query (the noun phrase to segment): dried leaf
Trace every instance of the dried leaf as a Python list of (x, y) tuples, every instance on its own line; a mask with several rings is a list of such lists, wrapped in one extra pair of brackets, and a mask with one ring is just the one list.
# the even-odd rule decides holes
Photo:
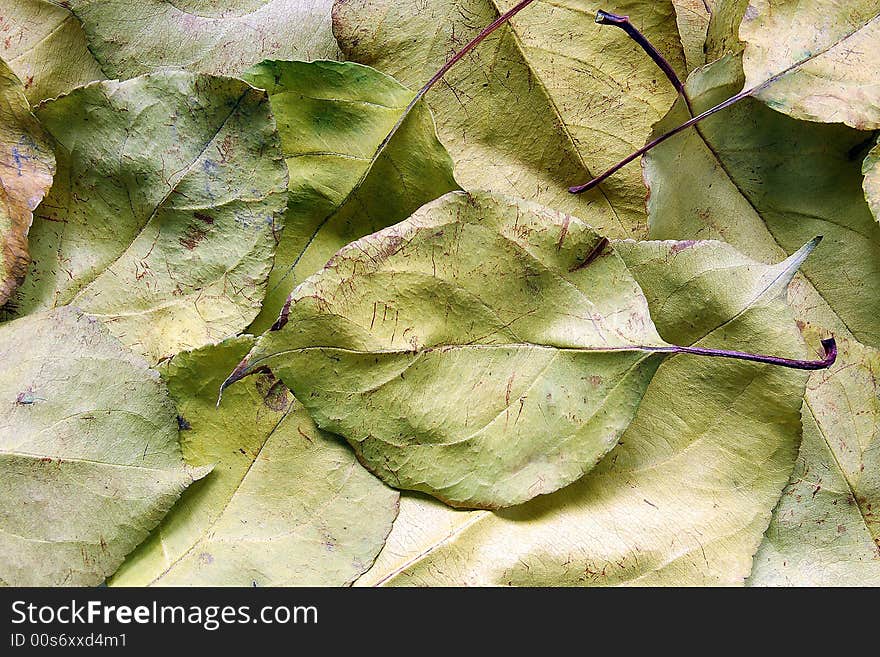
[(0, 19), (0, 55), (24, 83), (26, 94), (31, 104), (66, 93), (75, 87), (96, 80), (105, 79), (102, 71), (87, 47), (85, 34), (79, 22), (70, 11), (62, 6), (42, 0), (3, 0), (3, 10)]
[(683, 46), (688, 70), (692, 70), (706, 63), (705, 44), (714, 0), (672, 0), (675, 11), (678, 28)]
[[(681, 72), (685, 65), (671, 0), (638, 0), (608, 4), (581, 0), (566, 0), (554, 3), (536, 3), (519, 14), (455, 66), (425, 98), (436, 117), (440, 138), (456, 162), (455, 177), (466, 189), (484, 189), (531, 199), (565, 212), (590, 214), (597, 222), (596, 229), (611, 237), (630, 237), (645, 234), (644, 187), (637, 171), (628, 170), (600, 190), (578, 196), (568, 193), (568, 186), (591, 177), (589, 171), (603, 170), (643, 144), (652, 126), (676, 95), (654, 64), (623, 32), (594, 25), (598, 8), (627, 14)], [(515, 2), (511, 0), (337, 0), (334, 9), (334, 31), (347, 58), (379, 68), (412, 88), (420, 88), (452, 55)]]
[(125, 556), (156, 526), (184, 489), (209, 469), (191, 470), (184, 465), (178, 442), (174, 408), (159, 375), (110, 336), (100, 324), (67, 307), (36, 314), (0, 325), (0, 493), (4, 502), (0, 516), (0, 583), (15, 586), (98, 585), (117, 568)]
[[(880, 495), (880, 452), (877, 419), (880, 415), (880, 397), (876, 382), (880, 377), (880, 354), (854, 342), (843, 342), (839, 357), (844, 365), (817, 376), (808, 385), (808, 396), (803, 409), (804, 434), (798, 461), (763, 542), (755, 557), (755, 564), (747, 584), (755, 586), (880, 586), (880, 549), (877, 542), (880, 531), (876, 510)], [(807, 331), (811, 338), (816, 330), (808, 327)]]
[(382, 546), (397, 512), (398, 494), (381, 483), (360, 466), (349, 449), (337, 438), (321, 432), (280, 381), (267, 371), (228, 391), (220, 408), (216, 407), (216, 393), (227, 374), (251, 348), (254, 338), (246, 336), (178, 355), (160, 369), (178, 406), (180, 433), (185, 460), (192, 466), (215, 465), (211, 475), (189, 489), (151, 537), (133, 553), (109, 583), (119, 586), (157, 585), (166, 586), (244, 586), (341, 585), (351, 583), (371, 565)]
[(359, 64), (331, 62), (290, 62), (266, 61), (249, 70), (243, 77), (254, 85), (268, 90), (290, 176), (288, 209), (263, 308), (249, 330), (262, 333), (276, 321), (290, 292), (297, 284), (322, 267), (333, 254), (349, 242), (405, 219), (420, 206), (458, 187), (452, 175), (452, 160), (438, 141), (430, 112), (421, 102), (415, 106), (387, 144), (383, 142), (415, 94), (387, 76)]
[(880, 36), (880, 4), (875, 0), (750, 0), (738, 34), (745, 43), (743, 58), (746, 88), (753, 87), (790, 69), (786, 74), (755, 95), (774, 109), (800, 119), (825, 122), (840, 122), (863, 130), (880, 128), (880, 51), (877, 47)]
[[(799, 433), (804, 373), (752, 364), (677, 356), (664, 362), (651, 382), (635, 418), (618, 445), (591, 473), (563, 490), (505, 511), (457, 511), (408, 492), (401, 497), (401, 512), (374, 567), (358, 581), (358, 585), (682, 585), (724, 585), (741, 583), (751, 569), (751, 559), (794, 463)], [(738, 346), (801, 355), (804, 348), (782, 294), (792, 274), (812, 246), (777, 266), (760, 265), (718, 242), (619, 242), (614, 245), (642, 286), (662, 336), (672, 342), (710, 346)]]
[[(847, 483), (839, 498), (853, 503), (853, 511), (861, 510), (861, 531), (877, 540), (880, 529), (870, 510), (880, 504), (880, 487), (873, 481), (878, 470), (877, 455), (880, 442), (880, 407), (876, 375), (880, 334), (880, 300), (874, 291), (880, 287), (880, 227), (869, 211), (862, 189), (861, 160), (872, 142), (870, 135), (839, 125), (818, 125), (798, 121), (769, 109), (756, 100), (747, 99), (701, 123), (698, 131), (688, 131), (652, 150), (644, 160), (644, 170), (651, 192), (649, 207), (652, 237), (722, 238), (749, 256), (768, 262), (790, 253), (812, 235), (823, 234), (824, 240), (792, 285), (789, 298), (804, 329), (835, 334), (841, 352), (833, 368), (814, 374), (807, 388), (805, 406), (805, 452), (802, 459), (810, 473), (809, 481), (827, 480), (831, 488)], [(739, 60), (728, 57), (693, 73), (687, 85), (697, 112), (712, 106), (743, 87)], [(797, 522), (791, 521), (792, 507), (783, 502), (769, 536), (780, 559), (792, 565), (786, 574), (761, 575), (769, 581), (778, 576), (805, 583), (815, 582), (815, 567), (796, 571), (818, 528), (800, 524), (807, 533), (784, 539), (772, 538), (776, 531), (799, 531)], [(880, 568), (870, 546), (861, 543), (860, 552), (847, 553), (849, 562)], [(829, 576), (840, 564), (841, 552), (818, 550), (809, 557), (827, 564)], [(656, 127), (657, 134), (680, 123), (686, 111), (679, 105)], [(823, 525), (827, 545), (834, 540), (835, 524)], [(825, 442), (828, 452), (816, 448), (813, 443), (817, 434)], [(798, 487), (803, 465), (794, 474), (793, 491)], [(802, 514), (803, 505), (796, 504), (795, 516)], [(835, 458), (829, 462), (825, 456), (829, 451)], [(808, 512), (822, 515), (818, 507)]]
[(33, 211), (51, 186), (55, 168), (55, 159), (44, 131), (31, 113), (22, 83), (4, 62), (0, 59), (0, 307), (7, 301), (26, 276), (29, 261), (27, 236), (33, 219)]
[(19, 316), (38, 309), (71, 303), (105, 322), (112, 333), (153, 363), (164, 356), (219, 340), (246, 327), (259, 311), (286, 202), (287, 175), (266, 94), (239, 80), (167, 71), (122, 82), (110, 81), (91, 84), (37, 107), (36, 114), (57, 144), (58, 174), (54, 187), (38, 210), (31, 233), (34, 266), (12, 303)]
[(553, 491), (579, 478), (611, 449), (632, 418), (646, 386), (665, 355), (630, 348), (626, 345), (663, 345), (653, 326), (643, 294), (604, 238), (578, 220), (525, 202), (492, 195), (456, 193), (442, 197), (401, 223), (344, 247), (323, 270), (294, 290), (284, 327), (264, 334), (242, 365), (241, 375), (267, 365), (292, 389), (321, 428), (345, 436), (364, 463), (390, 486), (427, 492), (453, 505), (488, 508), (510, 506)]
[(712, 62), (726, 55), (739, 54), (742, 50), (742, 44), (739, 40), (739, 28), (750, 0), (715, 0), (706, 37), (706, 62)]
[(640, 288), (606, 240), (577, 219), (525, 202), (487, 194), (452, 193), (425, 207), (403, 223), (363, 239), (340, 251), (323, 271), (308, 279), (292, 295), (285, 325), (264, 335), (233, 376), (234, 380), (266, 365), (289, 385), (323, 429), (345, 436), (363, 462), (392, 486), (429, 493), (455, 506), (494, 508), (510, 506), (556, 490), (584, 475), (612, 448), (633, 417), (648, 384), (668, 349), (656, 332)]
[(331, 0), (229, 0), (219, 3), (214, 0), (141, 0), (135, 4), (129, 0), (69, 0), (67, 4), (81, 21), (87, 35), (90, 48), (106, 73), (112, 77), (126, 78), (163, 69), (179, 67), (208, 74), (237, 75), (266, 57), (307, 60), (338, 57), (339, 51), (331, 29)]

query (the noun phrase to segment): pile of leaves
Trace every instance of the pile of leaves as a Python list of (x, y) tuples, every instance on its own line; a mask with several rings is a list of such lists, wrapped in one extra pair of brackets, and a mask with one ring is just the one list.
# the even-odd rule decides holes
[(880, 83), (880, 8), (875, 0), (560, 0), (237, 0), (221, 3), (204, 0), (3, 0), (0, 20), (0, 585), (729, 585), (880, 584)]

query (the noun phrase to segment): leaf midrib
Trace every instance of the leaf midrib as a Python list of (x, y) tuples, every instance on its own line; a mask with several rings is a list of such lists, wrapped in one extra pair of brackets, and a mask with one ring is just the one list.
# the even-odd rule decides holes
[[(546, 100), (550, 106), (559, 125), (576, 156), (579, 164), (587, 177), (592, 177), (590, 169), (586, 163), (580, 150), (570, 131), (567, 123), (563, 118), (554, 98), (550, 93), (543, 79), (530, 64), (525, 52), (525, 48), (518, 33), (513, 19), (508, 22), (509, 32), (512, 36), (516, 48), (525, 64), (528, 68)], [(599, 187), (598, 189), (618, 224), (619, 228), (625, 232), (627, 227), (603, 188)], [(498, 4), (498, 0), (487, 0), (492, 6), (499, 18), (503, 13)]]
[[(256, 454), (238, 481), (232, 494), (210, 522), (187, 549), (170, 562), (164, 570), (150, 581), (146, 586), (152, 586), (161, 580), (176, 566), (206, 540), (206, 536), (220, 521), (238, 495), (245, 481), (250, 474), (255, 464), (260, 458), (264, 449), (276, 432), (293, 410), (295, 401), (291, 400), (291, 404), (265, 438)], [(160, 534), (159, 541), (162, 545), (163, 555), (165, 552), (164, 541)], [(161, 525), (159, 531), (161, 532)]]
[(140, 237), (154, 222), (160, 211), (163, 210), (171, 195), (175, 193), (185, 178), (193, 169), (214, 142), (220, 133), (239, 109), (244, 99), (252, 92), (253, 88), (247, 86), (230, 111), (222, 121), (208, 140), (189, 164), (179, 171), (179, 177), (158, 202), (151, 213), (138, 231), (115, 259), (95, 273), (88, 282), (82, 284), (77, 292), (69, 299), (68, 304), (72, 304), (84, 294), (88, 292), (89, 288), (100, 278), (128, 254), (132, 246)]
[[(462, 534), (472, 526), (488, 516), (493, 515), (493, 511), (483, 510), (470, 512), (476, 514), (465, 523), (457, 527), (440, 541), (430, 546), (425, 550), (395, 569), (370, 586), (377, 587), (398, 576), (411, 566), (421, 561), (433, 552)], [(719, 326), (708, 330), (699, 338), (690, 343), (694, 345), (712, 335), (723, 326), (742, 314), (759, 300), (763, 294), (770, 290), (775, 282), (779, 280), (779, 276), (783, 276), (788, 270), (786, 269), (769, 284), (764, 289), (761, 295), (757, 296), (746, 306)], [(492, 345), (463, 345), (471, 347), (483, 347)], [(600, 473), (606, 476), (615, 473)], [(697, 438), (702, 439), (704, 434)]]
[(131, 464), (115, 463), (82, 458), (61, 456), (50, 456), (46, 454), (40, 454), (11, 450), (4, 450), (0, 449), (0, 455), (17, 457), (37, 461), (43, 461), (48, 458), (54, 462), (63, 463), (72, 463), (101, 466), (113, 468), (131, 469), (164, 474), (170, 474), (168, 469), (164, 468), (141, 466)]
[(834, 463), (847, 487), (847, 491), (852, 498), (859, 513), (860, 518), (872, 542), (880, 547), (880, 536), (875, 536), (855, 489), (848, 472), (843, 466), (837, 454), (831, 445), (824, 428), (810, 402), (806, 394), (804, 395), (804, 405), (812, 417), (821, 436), (828, 450), (832, 457)]

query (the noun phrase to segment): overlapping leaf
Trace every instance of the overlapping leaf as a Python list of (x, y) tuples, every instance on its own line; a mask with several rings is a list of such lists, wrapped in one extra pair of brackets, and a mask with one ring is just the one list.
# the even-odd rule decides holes
[[(840, 356), (843, 367), (816, 376), (809, 384), (803, 415), (804, 434), (798, 461), (763, 542), (757, 553), (749, 584), (755, 586), (880, 586), (880, 549), (878, 543), (877, 501), (880, 497), (880, 453), (877, 420), (880, 415), (880, 402), (876, 382), (880, 376), (880, 359), (876, 351), (854, 343), (845, 343)], [(816, 330), (809, 326), (806, 331), (811, 337)]]
[[(603, 224), (594, 226), (608, 236), (629, 237), (644, 234), (644, 187), (636, 171), (627, 171), (600, 190), (579, 196), (568, 194), (567, 187), (586, 180), (644, 143), (652, 125), (665, 111), (675, 94), (654, 64), (619, 30), (599, 27), (593, 22), (598, 8), (628, 14), (680, 71), (685, 65), (671, 0), (635, 0), (607, 3), (577, 0), (531, 5), (460, 61), (426, 98), (437, 119), (439, 135), (456, 162), (456, 178), (465, 188), (490, 190), (531, 199), (568, 213), (588, 212)], [(516, 2), (512, 0), (338, 0), (334, 8), (334, 31), (347, 58), (377, 67), (412, 88), (420, 88), (449, 57)]]
[(55, 167), (55, 159), (44, 132), (30, 111), (22, 83), (4, 62), (0, 59), (0, 307), (6, 302), (25, 277), (29, 262), (27, 237), (33, 218), (33, 211), (51, 185)]
[(789, 72), (755, 95), (775, 109), (797, 118), (826, 122), (841, 122), (859, 129), (880, 129), (880, 52), (876, 46), (880, 38), (880, 5), (874, 0), (750, 0), (738, 33), (745, 44), (743, 59), (746, 88), (754, 87), (785, 71)]
[[(712, 585), (741, 583), (751, 569), (751, 559), (794, 463), (800, 428), (799, 410), (806, 376), (800, 372), (746, 363), (677, 356), (664, 362), (651, 382), (635, 418), (616, 447), (593, 472), (563, 490), (505, 511), (457, 511), (409, 493), (402, 496), (400, 515), (374, 567), (357, 584), (361, 585), (586, 585), (635, 584)], [(810, 247), (778, 266), (760, 265), (723, 244), (695, 242), (624, 243), (614, 244), (644, 290), (660, 333), (670, 342), (764, 350), (800, 357), (805, 349), (783, 298), (786, 285)]]
[(0, 511), (0, 583), (10, 585), (95, 585), (101, 583), (162, 518), (183, 490), (207, 469), (192, 471), (184, 465), (177, 436), (174, 408), (157, 373), (112, 338), (100, 324), (69, 308), (58, 308), (0, 325), (0, 493), (4, 502)]
[(692, 70), (706, 63), (705, 45), (714, 0), (673, 0), (677, 23), (683, 47), (688, 70)]
[(97, 82), (39, 106), (36, 114), (55, 141), (58, 170), (55, 185), (38, 210), (31, 233), (34, 266), (11, 303), (16, 314), (71, 303), (105, 322), (113, 334), (153, 362), (169, 354), (215, 341), (244, 329), (259, 311), (286, 202), (287, 175), (266, 94), (239, 80), (169, 71), (122, 82)]
[[(836, 335), (841, 353), (832, 369), (814, 374), (806, 391), (805, 432), (809, 439), (804, 456), (811, 486), (826, 482), (831, 490), (840, 490), (835, 506), (848, 505), (866, 537), (878, 538), (878, 527), (872, 511), (880, 501), (880, 489), (874, 481), (880, 433), (880, 410), (876, 375), (880, 332), (880, 300), (875, 292), (880, 284), (880, 227), (868, 209), (862, 189), (861, 162), (873, 142), (872, 135), (842, 126), (804, 123), (770, 110), (750, 98), (703, 122), (699, 130), (685, 133), (649, 152), (643, 167), (651, 190), (649, 212), (652, 237), (722, 238), (751, 257), (769, 261), (791, 252), (812, 235), (822, 234), (826, 237), (791, 288), (791, 300), (800, 321), (818, 331)], [(695, 110), (701, 111), (732, 95), (743, 86), (739, 60), (729, 57), (695, 72), (687, 83)], [(768, 538), (777, 554), (773, 562), (802, 563), (809, 535), (821, 529), (788, 520), (804, 513), (794, 494), (785, 498)], [(870, 542), (853, 541), (845, 559), (853, 563), (880, 566)], [(687, 114), (680, 105), (656, 128), (658, 133), (680, 123)], [(839, 551), (814, 551), (810, 557), (839, 564), (843, 556)], [(805, 582), (815, 581), (815, 572), (790, 570), (784, 577)], [(795, 474), (792, 491), (799, 490), (804, 465)], [(810, 445), (818, 435), (826, 443), (827, 452)], [(836, 525), (830, 523), (821, 528), (833, 534)], [(823, 517), (816, 506), (810, 510)]]
[(427, 205), (404, 222), (344, 247), (323, 270), (294, 290), (282, 327), (265, 334), (242, 364), (237, 377), (267, 365), (292, 389), (322, 428), (346, 437), (362, 461), (391, 486), (427, 492), (457, 506), (503, 508), (558, 489), (580, 477), (611, 449), (632, 418), (647, 385), (664, 356), (648, 349), (664, 345), (653, 327), (642, 292), (604, 238), (578, 220), (526, 202), (485, 193), (471, 194), (456, 192)]
[(77, 19), (67, 8), (45, 0), (4, 0), (0, 20), (0, 55), (24, 83), (26, 95), (32, 104), (66, 93), (76, 86), (104, 78), (102, 71), (87, 47), (85, 34)]
[(227, 0), (218, 3), (214, 0), (141, 0), (133, 4), (130, 0), (68, 0), (65, 5), (71, 7), (85, 29), (91, 50), (108, 76), (126, 78), (170, 67), (179, 67), (210, 74), (237, 75), (266, 57), (309, 60), (338, 56), (338, 47), (332, 34), (330, 14), (333, 0)]
[(880, 143), (870, 151), (863, 164), (862, 171), (865, 177), (863, 183), (864, 192), (870, 208), (876, 219), (880, 222)]
[(413, 93), (386, 75), (357, 64), (322, 61), (313, 63), (266, 61), (247, 72), (244, 79), (268, 91), (290, 176), (288, 209), (261, 313), (250, 327), (253, 332), (263, 332), (274, 323), (294, 286), (323, 266), (329, 258), (345, 244), (404, 219), (423, 204), (457, 187), (452, 174), (452, 161), (436, 137), (432, 116), (422, 102), (415, 106), (387, 144), (383, 142), (413, 97)]
[(152, 536), (133, 553), (111, 581), (111, 585), (225, 585), (230, 586), (347, 585), (369, 567), (382, 546), (397, 512), (398, 495), (360, 467), (351, 451), (337, 438), (321, 432), (290, 393), (271, 373), (263, 373), (228, 391), (221, 406), (216, 408), (216, 394), (224, 378), (253, 345), (253, 338), (246, 336), (178, 355), (160, 369), (178, 406), (181, 443), (186, 461), (195, 467), (215, 463), (212, 475), (190, 488)]

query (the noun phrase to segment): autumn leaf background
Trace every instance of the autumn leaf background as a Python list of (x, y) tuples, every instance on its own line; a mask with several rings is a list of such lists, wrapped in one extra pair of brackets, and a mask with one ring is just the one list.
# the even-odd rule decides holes
[[(238, 0), (234, 1), (2, 0), (0, 7), (0, 492), (0, 584), (11, 586), (322, 586), (880, 585), (880, 145), (880, 8), (874, 0), (631, 0), (599, 4), (590, 0)], [(627, 19), (595, 20), (600, 10)]]

